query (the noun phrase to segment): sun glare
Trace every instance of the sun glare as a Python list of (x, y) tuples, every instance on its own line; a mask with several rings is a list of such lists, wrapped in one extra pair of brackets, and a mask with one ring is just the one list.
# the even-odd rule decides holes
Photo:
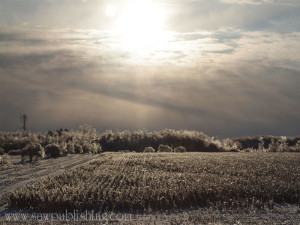
[(163, 39), (164, 37), (163, 31), (164, 21), (164, 14), (163, 10), (159, 7), (155, 5), (145, 1), (136, 1), (133, 5), (129, 6), (125, 12), (120, 18), (118, 25), (118, 31), (121, 35), (124, 44), (134, 47), (135, 46), (144, 45), (154, 43)]
[(105, 11), (105, 12), (108, 17), (112, 17), (115, 16), (116, 12), (116, 9), (114, 5), (107, 5)]

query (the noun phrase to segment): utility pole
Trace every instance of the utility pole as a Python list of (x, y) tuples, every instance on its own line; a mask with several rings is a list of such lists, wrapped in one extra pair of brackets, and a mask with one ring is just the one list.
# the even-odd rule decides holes
[(24, 115), (20, 114), (20, 119), (23, 131), (25, 132), (27, 128), (26, 125), (28, 118), (26, 114), (22, 114)]

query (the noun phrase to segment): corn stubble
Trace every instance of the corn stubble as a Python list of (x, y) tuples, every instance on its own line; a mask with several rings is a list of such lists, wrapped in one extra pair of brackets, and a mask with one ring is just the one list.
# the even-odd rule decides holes
[(87, 210), (104, 211), (111, 210), (142, 211), (182, 209), (192, 207), (211, 207), (217, 209), (255, 209), (272, 208), (275, 203), (300, 203), (300, 155), (293, 153), (280, 153), (275, 154), (265, 153), (173, 153), (128, 153), (124, 154), (118, 153), (105, 153), (102, 158), (88, 165), (74, 169), (59, 175), (51, 176), (30, 186), (26, 186), (12, 193), (8, 201), (11, 207), (23, 209), (28, 208), (50, 212), (55, 212), (67, 210)]

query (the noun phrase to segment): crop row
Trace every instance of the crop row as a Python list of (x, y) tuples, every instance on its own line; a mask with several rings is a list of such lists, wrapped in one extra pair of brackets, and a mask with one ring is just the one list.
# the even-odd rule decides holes
[(31, 186), (27, 186), (12, 193), (9, 199), (10, 206), (17, 208), (31, 208), (46, 211), (83, 210), (87, 209), (96, 211), (117, 210), (139, 210), (144, 211), (166, 209), (177, 209), (198, 206), (225, 208), (247, 208), (251, 207), (258, 208), (271, 207), (276, 203), (300, 203), (300, 155), (293, 153), (282, 153), (278, 154), (262, 153), (257, 154), (249, 153), (151, 153), (144, 154), (140, 153), (105, 153), (102, 158), (86, 166), (44, 179)]

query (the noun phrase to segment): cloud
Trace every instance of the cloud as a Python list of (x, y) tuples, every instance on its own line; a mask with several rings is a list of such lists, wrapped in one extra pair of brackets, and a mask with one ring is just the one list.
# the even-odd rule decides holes
[[(221, 1), (217, 0), (198, 0), (192, 1), (172, 0), (174, 1), (165, 0), (163, 1), (151, 1), (164, 11), (165, 21), (161, 24), (163, 28), (169, 31), (184, 32), (185, 33), (204, 30), (214, 31), (227, 27), (234, 27), (240, 29), (253, 30), (261, 30), (283, 32), (299, 31), (300, 23), (299, 5), (299, 0), (225, 0)], [(84, 3), (81, 1), (73, 1), (65, 0), (61, 1), (55, 0), (49, 0), (39, 1), (33, 0), (13, 1), (5, 0), (0, 2), (0, 25), (10, 28), (15, 27), (29, 28), (62, 29), (68, 28), (76, 30), (80, 29), (85, 30), (91, 29), (102, 30), (111, 30), (116, 29), (118, 22), (122, 16), (134, 1), (124, 1), (112, 2), (107, 0), (103, 1), (88, 1)], [(105, 8), (107, 4), (114, 4), (118, 8), (118, 12), (114, 18), (108, 18), (105, 14)]]
[(264, 4), (271, 4), (288, 5), (298, 5), (300, 4), (298, 0), (221, 0), (222, 2), (227, 3), (245, 4), (259, 4), (257, 5)]
[[(176, 128), (199, 129), (211, 135), (225, 136), (255, 135), (259, 134), (290, 135), (299, 134), (299, 94), (298, 88), (300, 73), (300, 24), (299, 1), (293, 0), (235, 0), (155, 1), (165, 8), (167, 39), (156, 42), (138, 45), (125, 43), (120, 35), (112, 31), (118, 16), (108, 19), (103, 12), (108, 1), (74, 1), (48, 0), (42, 1), (30, 0), (18, 1), (2, 0), (0, 4), (0, 130), (15, 130), (19, 128), (19, 112), (27, 112), (29, 116), (29, 127), (33, 130), (55, 129), (61, 126), (69, 128), (77, 128), (80, 124), (89, 123), (101, 130), (109, 128), (132, 129), (143, 127), (150, 129)], [(125, 12), (128, 1), (116, 3), (121, 13)]]
[(207, 1), (202, 1), (185, 2), (179, 1), (172, 5), (168, 24), (169, 28), (181, 32), (201, 31), (202, 30), (213, 31), (229, 27), (240, 29), (255, 31), (269, 31), (286, 33), (288, 32), (299, 31), (300, 24), (299, 1), (258, 1), (246, 0), (236, 1), (232, 0), (228, 1), (215, 1), (217, 0)]
[(173, 33), (173, 38), (163, 43), (154, 44), (143, 49), (132, 49), (122, 45), (118, 37), (113, 34), (91, 30), (38, 30), (30, 32), (22, 31), (15, 32), (5, 31), (0, 34), (0, 43), (6, 43), (6, 47), (0, 49), (0, 91), (1, 101), (0, 122), (2, 130), (14, 130), (19, 128), (19, 113), (27, 112), (29, 116), (29, 128), (35, 130), (55, 129), (59, 127), (77, 128), (80, 124), (89, 123), (100, 129), (116, 128), (123, 129), (136, 129), (142, 127), (150, 129), (176, 128), (199, 129), (211, 135), (226, 136), (236, 136), (250, 134), (294, 135), (299, 133), (299, 128), (294, 124), (299, 124), (299, 114), (300, 110), (298, 85), (300, 81), (300, 34), (296, 32), (285, 34), (261, 31), (252, 32), (233, 28), (223, 29), (212, 32)]

